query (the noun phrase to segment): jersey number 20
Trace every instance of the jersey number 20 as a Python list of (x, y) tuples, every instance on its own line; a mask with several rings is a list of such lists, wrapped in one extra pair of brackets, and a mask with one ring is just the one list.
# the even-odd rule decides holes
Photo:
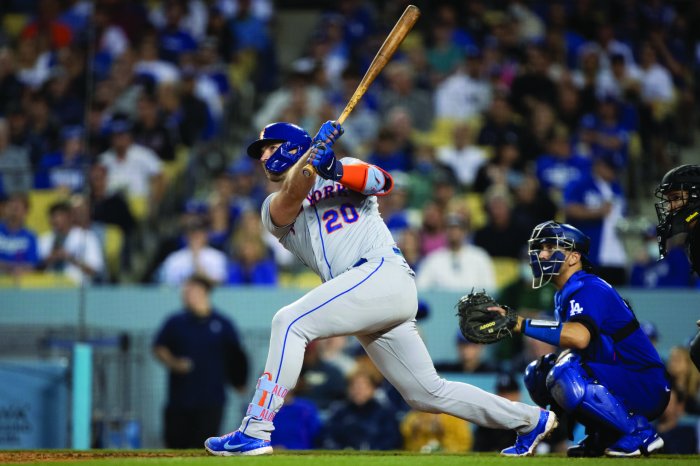
[[(334, 209), (329, 210), (324, 213), (322, 218), (325, 223), (325, 226), (327, 233), (331, 233), (343, 227), (343, 223), (353, 223), (357, 221), (359, 217), (359, 215), (354, 206), (346, 203), (341, 205), (338, 210)], [(341, 222), (340, 216), (342, 216), (342, 220)]]

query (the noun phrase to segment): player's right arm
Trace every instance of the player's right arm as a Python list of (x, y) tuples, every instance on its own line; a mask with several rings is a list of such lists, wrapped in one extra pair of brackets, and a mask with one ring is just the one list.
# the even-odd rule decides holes
[(308, 177), (303, 174), (302, 169), (306, 162), (308, 153), (298, 159), (296, 163), (290, 168), (282, 184), (282, 188), (276, 193), (273, 196), (270, 203), (270, 215), (273, 222), (276, 226), (285, 226), (294, 222), (301, 209), (302, 204), (315, 182), (316, 178), (315, 173)]

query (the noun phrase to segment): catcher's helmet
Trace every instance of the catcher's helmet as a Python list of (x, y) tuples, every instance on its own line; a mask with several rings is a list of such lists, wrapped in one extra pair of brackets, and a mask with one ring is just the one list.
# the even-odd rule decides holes
[[(528, 242), (528, 251), (531, 269), (533, 274), (533, 280), (532, 287), (536, 289), (542, 287), (550, 281), (552, 276), (559, 275), (561, 267), (566, 257), (564, 251), (575, 251), (581, 254), (584, 270), (591, 270), (591, 264), (587, 257), (590, 246), (590, 238), (572, 225), (550, 221), (539, 224), (535, 227)], [(552, 246), (552, 253), (548, 259), (540, 259), (540, 253), (546, 243)]]
[(258, 140), (254, 141), (248, 146), (247, 151), (249, 156), (256, 159), (260, 159), (262, 155), (262, 150), (264, 146), (276, 143), (283, 143), (270, 157), (265, 163), (265, 166), (268, 171), (275, 174), (281, 174), (293, 165), (311, 146), (312, 140), (309, 134), (302, 128), (291, 123), (283, 122), (278, 122), (267, 125), (261, 132)]
[(655, 192), (655, 197), (659, 200), (655, 205), (658, 219), (657, 230), (657, 239), (659, 246), (660, 258), (664, 258), (666, 251), (666, 241), (671, 237), (688, 231), (690, 224), (700, 219), (700, 165), (682, 165), (671, 170), (665, 174)]

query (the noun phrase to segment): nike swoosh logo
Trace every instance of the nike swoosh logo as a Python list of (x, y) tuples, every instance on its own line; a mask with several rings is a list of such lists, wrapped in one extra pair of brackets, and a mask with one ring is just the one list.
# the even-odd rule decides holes
[(543, 271), (546, 271), (552, 268), (552, 266), (546, 266), (548, 267), (543, 267)]
[(333, 160), (331, 160), (329, 164), (326, 168), (326, 170), (330, 170), (332, 168), (333, 164)]
[(224, 444), (224, 448), (228, 450), (234, 450), (244, 446), (246, 444), (230, 445), (228, 441)]
[(665, 391), (668, 392), (672, 391), (671, 390), (669, 387), (665, 387)]

